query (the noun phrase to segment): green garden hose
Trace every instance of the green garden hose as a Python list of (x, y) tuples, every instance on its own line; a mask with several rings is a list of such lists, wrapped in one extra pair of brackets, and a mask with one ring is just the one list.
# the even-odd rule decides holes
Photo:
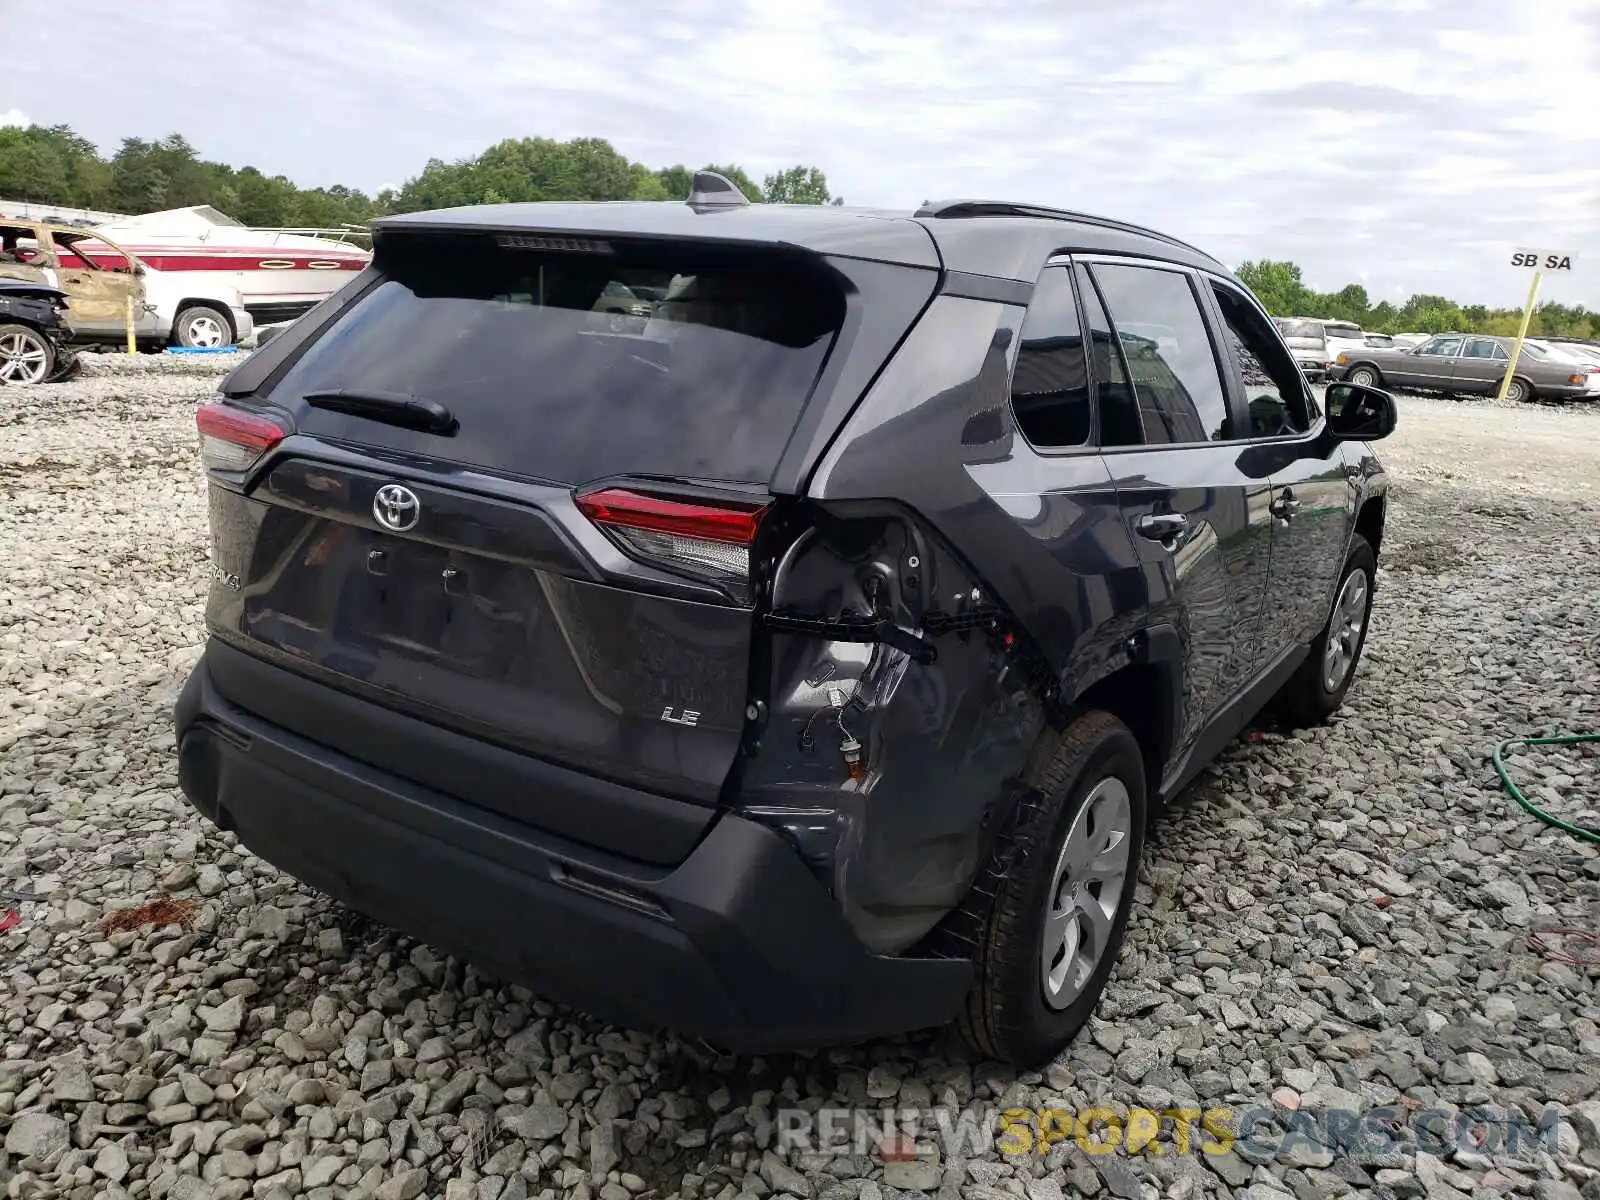
[(1492, 754), (1492, 762), (1503, 784), (1513, 797), (1525, 810), (1545, 823), (1590, 843), (1600, 844), (1600, 831), (1576, 825), (1558, 818), (1529, 800), (1511, 778), (1503, 758), (1504, 752), (1510, 747), (1518, 745), (1561, 745), (1600, 741), (1600, 733), (1585, 733), (1564, 736), (1537, 738), (1514, 738), (1506, 740), (1497, 745)]

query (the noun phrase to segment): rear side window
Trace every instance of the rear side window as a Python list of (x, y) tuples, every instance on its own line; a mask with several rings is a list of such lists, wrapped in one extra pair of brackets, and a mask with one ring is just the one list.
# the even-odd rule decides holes
[(1076, 273), (1090, 340), (1100, 433), (1099, 442), (1102, 447), (1133, 446), (1142, 445), (1144, 441), (1137, 405), (1121, 350), (1095, 286), (1085, 268), (1077, 267)]
[(1226, 402), (1220, 369), (1199, 303), (1186, 273), (1140, 266), (1096, 264), (1093, 269), (1128, 364), (1148, 444), (1182, 444), (1223, 440), (1229, 436)]
[(1062, 266), (1047, 267), (1036, 288), (1023, 325), (1011, 389), (1012, 404), (1019, 428), (1032, 445), (1043, 448), (1077, 447), (1088, 442), (1091, 429), (1088, 374), (1083, 336), (1069, 268)]
[[(739, 255), (682, 242), (601, 252), (504, 249), (489, 238), (448, 240), (417, 236), (381, 247), (377, 265), (384, 280), (323, 333), (274, 387), (271, 399), (294, 412), (297, 426), (316, 435), (421, 454), (557, 483), (578, 484), (625, 473), (750, 482), (768, 480), (808, 399), (844, 315), (844, 299), (832, 276), (814, 263), (746, 249)], [(308, 406), (299, 398), (332, 389), (405, 394), (444, 405), (460, 423), (455, 436), (439, 437)]]

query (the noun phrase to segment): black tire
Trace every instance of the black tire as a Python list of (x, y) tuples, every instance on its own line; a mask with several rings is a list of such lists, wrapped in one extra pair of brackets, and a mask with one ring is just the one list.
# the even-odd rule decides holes
[[(1082, 713), (1062, 734), (1046, 733), (1056, 744), (1040, 748), (1029, 780), (1034, 801), (1009, 845), (1014, 858), (1001, 876), (974, 959), (974, 982), (955, 1028), (975, 1054), (1029, 1069), (1052, 1059), (1079, 1032), (1096, 1005), (1118, 957), (1135, 888), (1144, 838), (1147, 807), (1145, 769), (1140, 746), (1128, 728), (1111, 714), (1099, 710)], [(1092, 790), (1114, 776), (1128, 793), (1129, 855), (1108, 936), (1088, 980), (1066, 1007), (1054, 1008), (1046, 1002), (1042, 960), (1047, 898), (1064, 842)]]
[(1363, 386), (1378, 387), (1382, 385), (1382, 374), (1373, 364), (1361, 363), (1348, 370), (1345, 375), (1346, 381)]
[(29, 384), (46, 382), (54, 375), (57, 361), (55, 350), (49, 339), (30, 326), (19, 324), (0, 324), (0, 382), (15, 384)]
[(1528, 402), (1536, 399), (1536, 393), (1531, 383), (1523, 377), (1513, 377), (1506, 393), (1506, 401), (1518, 403)]
[[(215, 347), (221, 345), (232, 345), (236, 337), (231, 320), (225, 313), (214, 307), (202, 305), (189, 305), (178, 314), (173, 327), (173, 339), (176, 345), (187, 347)], [(212, 339), (218, 336), (222, 338), (220, 342)]]
[[(1376, 556), (1367, 540), (1358, 534), (1353, 537), (1326, 622), (1311, 646), (1307, 658), (1275, 698), (1274, 706), (1284, 722), (1295, 727), (1306, 727), (1322, 723), (1339, 709), (1355, 677), (1368, 632), (1375, 586)], [(1364, 574), (1365, 594), (1360, 606), (1360, 627), (1349, 662), (1336, 685), (1330, 688), (1327, 681), (1327, 657), (1330, 637), (1341, 617), (1341, 603), (1352, 575), (1358, 572)]]

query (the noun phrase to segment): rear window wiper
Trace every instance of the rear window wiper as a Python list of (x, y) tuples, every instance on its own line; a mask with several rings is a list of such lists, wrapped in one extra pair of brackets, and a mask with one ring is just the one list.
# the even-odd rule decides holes
[(444, 405), (405, 393), (343, 389), (308, 392), (302, 399), (312, 407), (356, 416), (401, 427), (442, 436), (451, 436), (459, 429), (459, 422)]

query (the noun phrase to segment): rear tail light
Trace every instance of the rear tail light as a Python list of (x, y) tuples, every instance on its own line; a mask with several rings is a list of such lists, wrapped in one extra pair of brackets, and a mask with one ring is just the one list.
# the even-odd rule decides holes
[(201, 406), (196, 412), (196, 425), (200, 435), (202, 464), (208, 470), (240, 472), (248, 469), (268, 451), (284, 439), (288, 431), (276, 421), (263, 415), (247, 412), (223, 403), (213, 402)]
[(750, 550), (766, 506), (666, 498), (623, 489), (606, 489), (576, 497), (578, 509), (636, 557), (666, 567), (686, 571), (724, 583), (746, 585), (750, 577)]

